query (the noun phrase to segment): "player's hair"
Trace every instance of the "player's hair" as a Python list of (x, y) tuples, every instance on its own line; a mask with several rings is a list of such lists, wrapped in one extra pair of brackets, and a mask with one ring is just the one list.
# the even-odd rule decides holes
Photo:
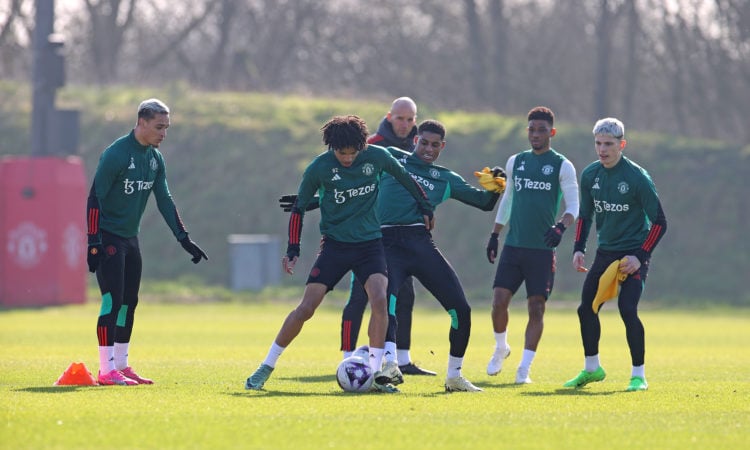
[(443, 124), (436, 120), (429, 119), (425, 120), (418, 125), (418, 134), (421, 134), (423, 132), (431, 132), (440, 135), (442, 141), (445, 139), (446, 130)]
[(543, 120), (548, 122), (552, 127), (554, 124), (554, 114), (550, 108), (542, 106), (538, 106), (531, 109), (528, 113), (527, 119), (528, 121), (535, 120)]
[(151, 98), (141, 102), (138, 108), (138, 119), (143, 118), (146, 120), (150, 120), (158, 114), (169, 114), (170, 111), (166, 104), (160, 100), (155, 98)]
[(323, 136), (323, 142), (329, 149), (340, 150), (348, 147), (352, 147), (359, 151), (363, 150), (367, 144), (368, 129), (364, 120), (355, 115), (345, 115), (340, 116), (335, 116), (323, 125), (321, 129)]
[(594, 126), (593, 130), (593, 134), (596, 135), (600, 134), (605, 135), (611, 136), (617, 139), (623, 139), (625, 131), (624, 124), (619, 120), (615, 118), (604, 118), (597, 121)]

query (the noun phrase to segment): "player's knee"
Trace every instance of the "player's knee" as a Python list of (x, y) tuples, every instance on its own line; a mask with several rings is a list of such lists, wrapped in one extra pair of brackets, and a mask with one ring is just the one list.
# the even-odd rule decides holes
[(314, 314), (315, 310), (312, 306), (302, 304), (297, 306), (293, 312), (294, 318), (300, 321), (306, 321), (310, 319)]

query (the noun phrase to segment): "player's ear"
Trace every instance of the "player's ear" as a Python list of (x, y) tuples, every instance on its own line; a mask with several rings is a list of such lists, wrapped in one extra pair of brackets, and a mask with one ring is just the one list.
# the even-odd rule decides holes
[(413, 143), (415, 146), (418, 142), (420, 137), (418, 133), (417, 136), (416, 134), (413, 139)]
[(554, 137), (556, 134), (556, 128), (553, 127), (550, 132), (550, 137)]
[(626, 147), (627, 143), (625, 139), (621, 139), (620, 144), (620, 150), (622, 150)]

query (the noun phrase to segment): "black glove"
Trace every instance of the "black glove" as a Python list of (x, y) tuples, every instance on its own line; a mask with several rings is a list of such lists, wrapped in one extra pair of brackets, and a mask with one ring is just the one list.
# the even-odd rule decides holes
[(289, 260), (290, 261), (299, 256), (300, 254), (300, 244), (288, 244), (286, 255)]
[(204, 251), (187, 236), (179, 241), (182, 246), (192, 257), (192, 261), (195, 265), (202, 259), (208, 260), (208, 258)]
[(555, 226), (549, 228), (545, 234), (544, 239), (545, 244), (549, 247), (553, 248), (558, 246), (561, 240), (562, 236), (566, 229), (566, 228), (562, 222), (558, 222)]
[(95, 273), (101, 262), (103, 251), (103, 247), (99, 244), (94, 245), (89, 245), (87, 253), (87, 262), (90, 273)]
[[(286, 212), (290, 212), (295, 203), (297, 199), (297, 194), (287, 194), (281, 196), (278, 201), (279, 201), (279, 206)], [(319, 197), (314, 195), (313, 201), (306, 206), (305, 210), (308, 211), (316, 209), (320, 206), (318, 202)]]
[(503, 168), (499, 166), (496, 166), (491, 169), (492, 171), (492, 176), (495, 177), (499, 177), (507, 179), (507, 176)]
[(499, 233), (491, 233), (491, 235), (487, 245), (486, 252), (487, 258), (490, 263), (493, 263), (492, 255), (494, 254), (496, 259), (498, 252), (498, 237)]

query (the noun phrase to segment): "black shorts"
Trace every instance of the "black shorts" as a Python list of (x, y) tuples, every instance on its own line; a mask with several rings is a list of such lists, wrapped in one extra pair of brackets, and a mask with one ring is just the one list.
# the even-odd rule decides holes
[(370, 275), (377, 273), (387, 276), (387, 267), (384, 249), (380, 239), (354, 243), (342, 242), (324, 236), (321, 240), (319, 253), (307, 279), (307, 283), (320, 283), (326, 285), (328, 291), (332, 290), (344, 275), (351, 270), (358, 279), (365, 283)]
[(527, 297), (536, 296), (543, 296), (546, 300), (550, 296), (553, 286), (556, 267), (556, 256), (554, 250), (523, 248), (505, 245), (502, 250), (493, 284), (493, 288), (501, 287), (509, 290), (514, 294), (525, 280)]

